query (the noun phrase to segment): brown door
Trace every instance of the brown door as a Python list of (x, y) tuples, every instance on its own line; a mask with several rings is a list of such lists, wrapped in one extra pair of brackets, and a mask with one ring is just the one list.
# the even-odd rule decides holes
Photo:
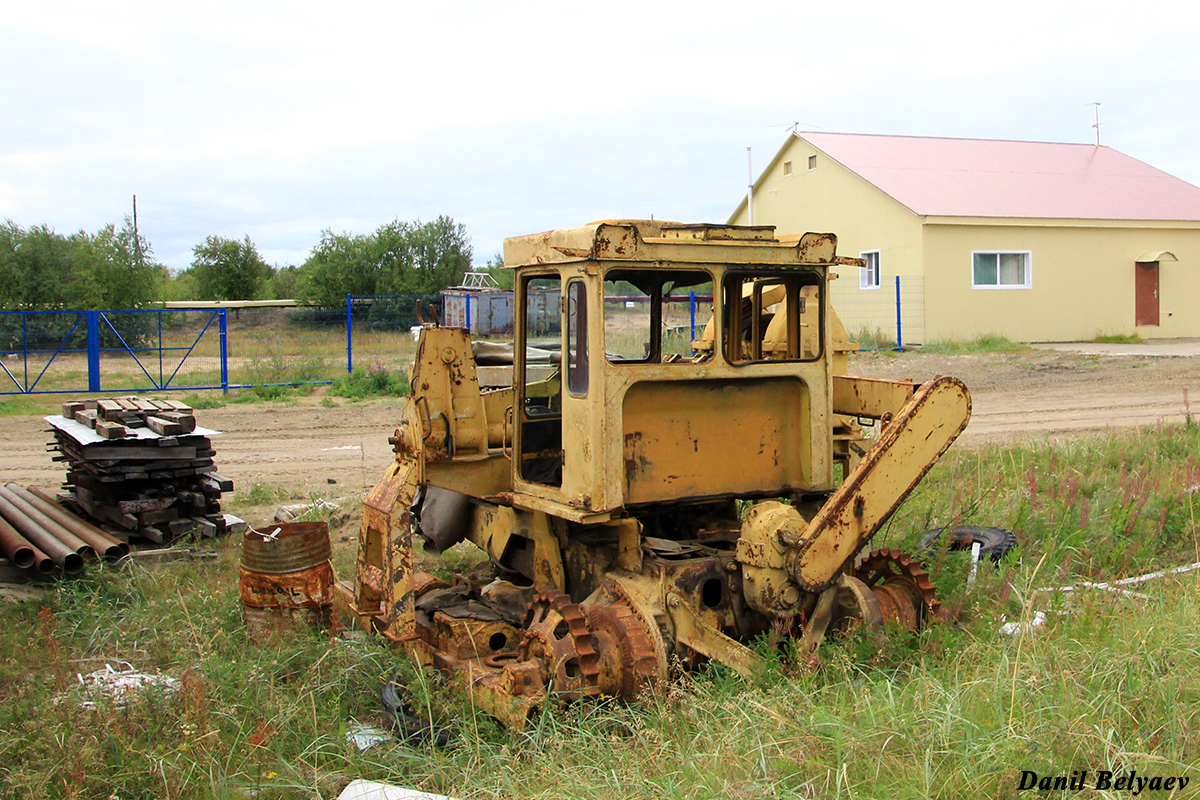
[(1158, 261), (1153, 262), (1136, 262), (1135, 267), (1135, 314), (1137, 326), (1159, 326), (1159, 266)]

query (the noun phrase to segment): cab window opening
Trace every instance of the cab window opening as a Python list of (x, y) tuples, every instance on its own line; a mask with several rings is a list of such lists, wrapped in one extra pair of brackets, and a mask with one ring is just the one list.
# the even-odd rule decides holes
[(525, 279), (523, 297), (524, 354), (521, 377), (522, 395), (519, 441), (519, 474), (524, 480), (551, 486), (562, 486), (562, 430), (561, 407), (562, 381), (562, 293), (560, 279), (556, 276), (532, 276)]
[(584, 281), (574, 280), (568, 284), (567, 297), (566, 354), (568, 392), (575, 397), (583, 397), (587, 395), (589, 378), (588, 329), (587, 297)]
[(612, 363), (678, 363), (691, 361), (697, 356), (692, 345), (712, 313), (712, 276), (704, 271), (618, 270), (607, 272), (603, 286), (603, 303), (606, 359)]
[(728, 274), (723, 285), (724, 309), (724, 349), (727, 360), (734, 365), (766, 361), (816, 361), (822, 356), (824, 342), (824, 314), (821, 276), (817, 272), (804, 271), (787, 274), (740, 272)]

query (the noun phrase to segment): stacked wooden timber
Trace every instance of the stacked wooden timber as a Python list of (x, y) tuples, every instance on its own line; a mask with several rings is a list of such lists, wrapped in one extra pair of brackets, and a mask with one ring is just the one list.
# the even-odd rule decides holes
[(90, 400), (74, 400), (64, 403), (62, 416), (46, 418), (56, 438), (51, 447), (59, 452), (55, 459), (69, 464), (62, 501), (94, 519), (117, 527), (119, 534), (135, 535), (162, 544), (186, 535), (217, 536), (245, 529), (242, 521), (220, 511), (220, 494), (234, 490), (232, 481), (217, 473), (211, 437), (219, 432), (197, 427), (193, 409), (179, 401), (149, 400), (135, 396)]

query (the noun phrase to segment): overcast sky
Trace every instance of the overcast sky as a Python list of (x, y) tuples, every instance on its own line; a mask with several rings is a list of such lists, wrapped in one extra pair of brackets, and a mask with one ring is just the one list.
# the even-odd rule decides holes
[(178, 270), (190, 264), (192, 247), (207, 236), (251, 237), (269, 263), (301, 264), (325, 228), (364, 234), (393, 219), (428, 220), (445, 213), (466, 225), (480, 265), (501, 248), (502, 238), (604, 218), (656, 217), (690, 222), (725, 221), (746, 191), (748, 146), (758, 174), (796, 123), (801, 130), (1073, 142), (1094, 142), (1092, 102), (1100, 101), (1102, 143), (1200, 185), (1200, 10), (1191, 4), (1012, 2), (1002, 4), (869, 2), (777, 3), (352, 2), (100, 3), (93, 2), (7, 2), (0, 24), (0, 74), (4, 74), (0, 138), (0, 216), (26, 226), (45, 223), (64, 234), (122, 221), (137, 194), (139, 225), (159, 260)]

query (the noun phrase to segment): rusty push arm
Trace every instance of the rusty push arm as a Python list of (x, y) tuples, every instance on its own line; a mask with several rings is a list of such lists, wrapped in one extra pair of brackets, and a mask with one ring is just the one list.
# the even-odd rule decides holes
[(909, 381), (898, 381), (839, 375), (834, 375), (832, 395), (834, 413), (856, 417), (881, 419), (894, 417), (912, 398), (918, 385)]
[(970, 395), (965, 385), (955, 378), (939, 378), (920, 386), (908, 402), (904, 404), (861, 461), (815, 516), (802, 536), (790, 549), (787, 556), (787, 569), (793, 579), (805, 590), (818, 591), (827, 587), (843, 567), (880, 528), (966, 426), (971, 412)]

